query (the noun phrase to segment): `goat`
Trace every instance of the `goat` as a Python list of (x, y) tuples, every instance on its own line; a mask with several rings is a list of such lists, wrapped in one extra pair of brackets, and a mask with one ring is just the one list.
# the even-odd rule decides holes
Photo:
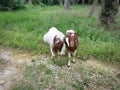
[(43, 38), (44, 42), (48, 43), (50, 47), (51, 53), (52, 54), (51, 59), (53, 59), (53, 58), (57, 53), (61, 55), (65, 55), (65, 46), (64, 39), (65, 35), (61, 32), (58, 30), (56, 29), (58, 28), (53, 27), (51, 28), (50, 28), (48, 32), (45, 34)]
[(71, 55), (74, 57), (72, 61), (75, 63), (75, 61), (76, 49), (77, 49), (79, 44), (79, 40), (77, 39), (79, 39), (77, 33), (74, 32), (74, 30), (67, 30), (66, 33), (65, 39), (64, 40), (68, 53), (69, 60), (67, 65), (70, 66), (71, 60), (70, 61)]

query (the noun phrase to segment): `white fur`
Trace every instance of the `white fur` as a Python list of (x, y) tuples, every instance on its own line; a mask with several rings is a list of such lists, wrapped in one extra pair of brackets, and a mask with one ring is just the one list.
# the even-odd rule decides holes
[(67, 30), (66, 33), (75, 33), (75, 31), (73, 30)]
[(69, 38), (65, 38), (66, 42), (69, 48)]
[[(43, 38), (44, 42), (48, 43), (50, 45), (51, 53), (54, 53), (52, 51), (53, 44), (53, 40), (56, 35), (58, 36), (56, 37), (58, 37), (62, 40), (64, 40), (64, 36), (65, 37), (63, 33), (57, 30), (57, 28), (53, 27), (51, 28), (50, 28), (48, 32), (45, 34)], [(60, 53), (62, 55), (66, 54), (65, 53), (65, 45), (63, 45), (63, 47)], [(51, 55), (55, 56), (53, 54)]]
[(71, 37), (75, 36), (74, 35), (74, 33), (72, 33)]

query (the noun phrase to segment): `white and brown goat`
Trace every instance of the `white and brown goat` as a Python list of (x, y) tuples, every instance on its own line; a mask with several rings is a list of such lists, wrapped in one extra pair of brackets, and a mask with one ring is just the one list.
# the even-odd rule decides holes
[(74, 32), (74, 30), (67, 30), (66, 33), (65, 40), (64, 38), (66, 46), (68, 54), (69, 59), (68, 64), (68, 66), (70, 66), (71, 60), (70, 61), (71, 58), (71, 54), (73, 56), (73, 60), (72, 60), (75, 64), (75, 60), (76, 50), (78, 48), (79, 42), (77, 33)]
[(45, 34), (43, 38), (44, 42), (48, 43), (50, 47), (51, 53), (52, 54), (51, 58), (52, 60), (54, 56), (58, 53), (60, 55), (65, 55), (65, 48), (64, 37), (65, 37), (63, 33), (57, 30), (57, 28), (53, 27), (51, 28), (50, 28), (48, 32)]

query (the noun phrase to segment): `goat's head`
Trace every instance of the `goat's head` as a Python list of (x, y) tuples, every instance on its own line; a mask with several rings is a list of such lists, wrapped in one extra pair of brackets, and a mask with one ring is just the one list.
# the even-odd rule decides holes
[(53, 43), (53, 51), (55, 51), (55, 53), (59, 50), (60, 53), (63, 46), (64, 42), (58, 37), (57, 38), (57, 34), (54, 38)]
[(78, 47), (78, 37), (77, 33), (69, 32), (67, 32), (66, 35), (65, 40), (67, 47)]

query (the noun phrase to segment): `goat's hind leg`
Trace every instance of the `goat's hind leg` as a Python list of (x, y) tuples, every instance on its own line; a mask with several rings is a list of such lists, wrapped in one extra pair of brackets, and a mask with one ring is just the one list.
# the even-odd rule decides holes
[(53, 51), (51, 46), (50, 48), (51, 52), (52, 56), (51, 54), (51, 58), (52, 60), (55, 56), (54, 52)]

